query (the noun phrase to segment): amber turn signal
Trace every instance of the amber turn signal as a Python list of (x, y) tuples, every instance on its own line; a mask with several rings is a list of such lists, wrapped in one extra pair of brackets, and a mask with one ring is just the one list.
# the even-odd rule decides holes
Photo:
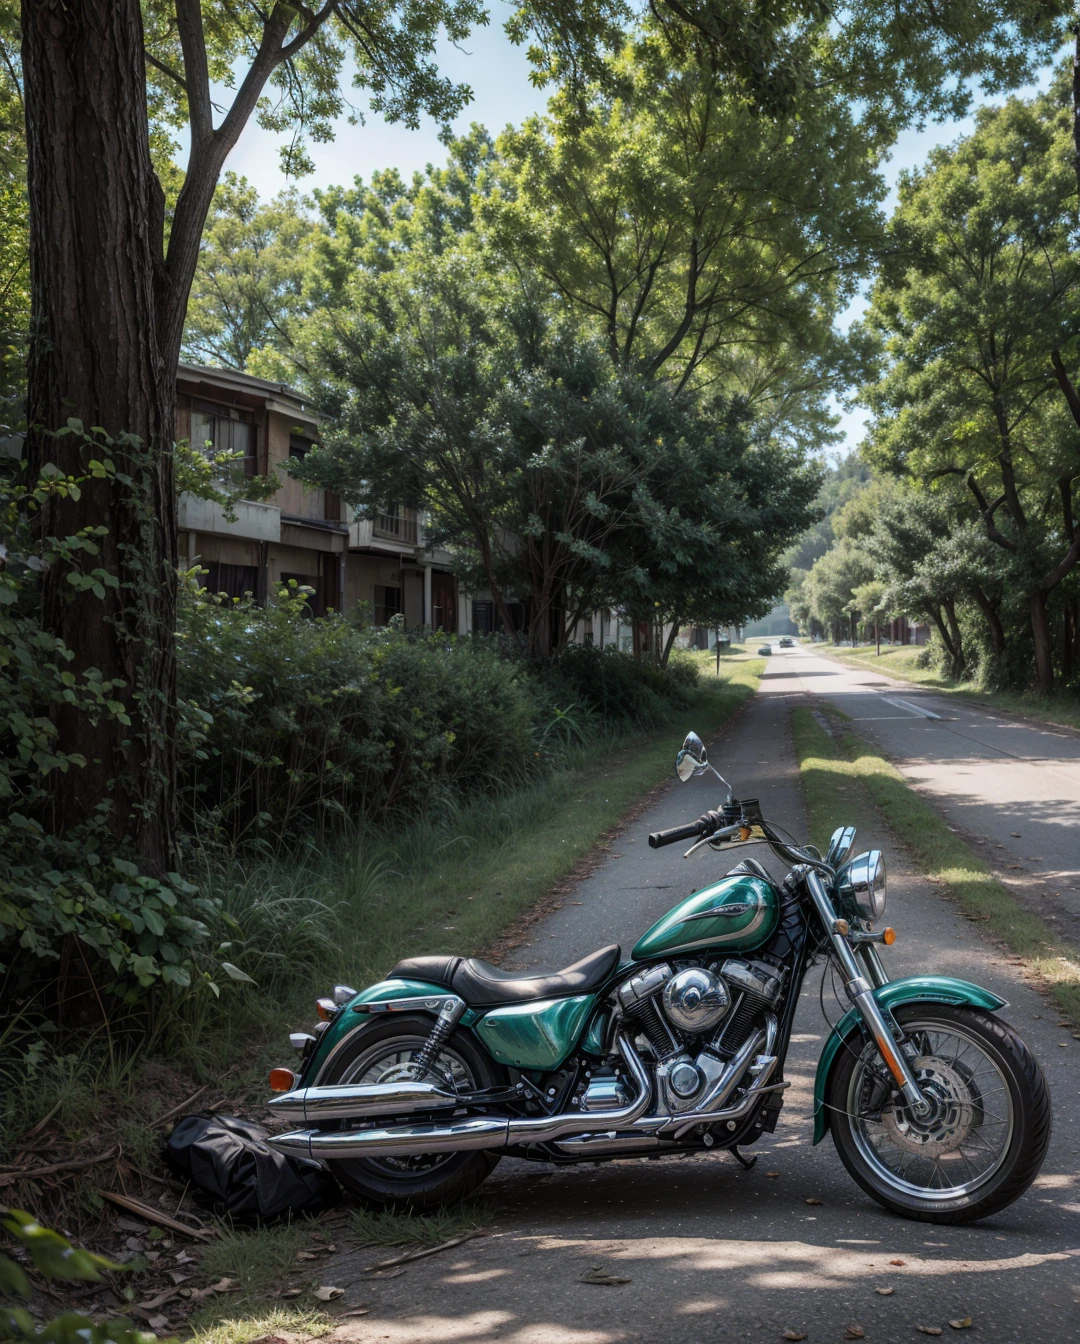
[(278, 1093), (292, 1091), (298, 1079), (292, 1070), (285, 1068), (275, 1068), (270, 1071), (268, 1080), (271, 1091)]
[(329, 1022), (337, 1015), (339, 1008), (332, 998), (319, 998), (316, 1002), (316, 1009), (318, 1018), (322, 1021)]
[(882, 940), (885, 945), (892, 945), (896, 939), (896, 933), (894, 929), (888, 926), (883, 932), (882, 936)]

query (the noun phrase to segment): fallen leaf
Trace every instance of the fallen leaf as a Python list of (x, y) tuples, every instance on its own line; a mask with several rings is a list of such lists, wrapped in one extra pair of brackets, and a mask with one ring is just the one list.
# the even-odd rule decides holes
[(115, 1223), (117, 1227), (126, 1231), (145, 1234), (147, 1230), (147, 1226), (145, 1222), (141, 1222), (121, 1216), (116, 1219)]
[(916, 1328), (918, 1331), (931, 1336), (940, 1336), (943, 1332), (941, 1327), (931, 1326), (917, 1325)]
[(185, 1250), (181, 1250), (176, 1253), (175, 1259), (177, 1264), (191, 1264), (197, 1262), (197, 1257), (190, 1254)]
[(191, 1274), (186, 1274), (176, 1270), (170, 1270), (166, 1272), (168, 1276), (174, 1284), (179, 1284), (184, 1282), (190, 1278)]
[(780, 1177), (781, 1173), (777, 1171), (771, 1171), (766, 1173), (766, 1177), (771, 1179)]
[(805, 1200), (805, 1204), (812, 1206), (822, 1206), (822, 1201), (816, 1198), (810, 1197)]
[(142, 1309), (149, 1311), (153, 1310), (179, 1295), (178, 1291), (175, 1287), (162, 1291), (153, 1297), (138, 1304)]
[(888, 1296), (893, 1294), (895, 1290), (892, 1286), (888, 1286), (886, 1287), (876, 1287), (874, 1291), (877, 1294), (883, 1296)]
[(321, 1301), (331, 1301), (344, 1296), (344, 1289), (339, 1287), (325, 1286), (320, 1286), (314, 1289), (314, 1296)]
[(902, 1266), (906, 1265), (906, 1261), (902, 1259), (894, 1259), (889, 1261), (889, 1264), (895, 1266)]
[(396, 1277), (407, 1272), (405, 1265), (384, 1269), (375, 1269), (367, 1272), (369, 1278), (386, 1279)]
[(781, 1338), (791, 1341), (801, 1341), (807, 1339), (807, 1334), (791, 1329), (787, 1329), (782, 1332)]
[(632, 1279), (615, 1275), (606, 1270), (603, 1266), (592, 1266), (580, 1276), (579, 1282), (604, 1286), (615, 1286), (630, 1283)]
[(239, 1286), (235, 1279), (224, 1277), (217, 1282), (211, 1285), (212, 1291), (219, 1293), (235, 1291), (239, 1291)]
[(299, 1260), (311, 1261), (317, 1258), (313, 1252), (305, 1251), (298, 1251), (296, 1257)]
[(862, 1326), (858, 1324), (852, 1324), (847, 1327), (843, 1338), (848, 1340), (865, 1339), (865, 1332)]
[(154, 1331), (164, 1330), (169, 1328), (169, 1321), (167, 1317), (159, 1314), (148, 1318), (147, 1323)]
[(284, 1300), (300, 1296), (303, 1290), (298, 1287), (292, 1287), (284, 1290), (280, 1295)]
[(1015, 832), (1011, 832), (1010, 835), (1015, 838), (1022, 838), (1021, 833)]
[(973, 1323), (973, 1318), (969, 1315), (963, 1318), (949, 1321), (949, 1326), (955, 1330), (960, 1330), (970, 1328)]
[(339, 1318), (344, 1319), (363, 1316), (369, 1314), (371, 1308), (363, 1308), (349, 1311), (342, 1313)]

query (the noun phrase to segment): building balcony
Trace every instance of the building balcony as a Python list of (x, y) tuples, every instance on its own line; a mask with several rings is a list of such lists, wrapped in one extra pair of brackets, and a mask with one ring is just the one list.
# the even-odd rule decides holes
[(418, 541), (418, 525), (414, 510), (402, 510), (391, 513), (380, 514), (375, 518), (372, 531), (374, 537), (397, 541), (409, 546), (416, 546)]
[(278, 542), (281, 535), (281, 509), (274, 505), (239, 500), (232, 505), (236, 520), (229, 520), (222, 505), (183, 492), (178, 500), (178, 527), (183, 530), (236, 537), (263, 542)]

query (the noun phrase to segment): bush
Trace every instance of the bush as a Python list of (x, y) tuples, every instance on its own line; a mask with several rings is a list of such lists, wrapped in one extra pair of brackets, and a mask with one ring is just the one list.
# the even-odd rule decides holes
[(666, 670), (610, 647), (602, 651), (594, 646), (570, 645), (553, 667), (540, 673), (549, 690), (557, 699), (580, 707), (596, 726), (650, 728), (664, 720), (673, 710), (689, 705), (691, 689), (697, 680), (697, 666), (692, 658), (672, 658)]
[(186, 826), (195, 837), (295, 843), (365, 822), (399, 824), (447, 800), (505, 790), (550, 767), (567, 743), (608, 728), (649, 728), (686, 703), (698, 672), (693, 659), (675, 659), (666, 671), (620, 652), (573, 645), (554, 666), (535, 669), (497, 640), (358, 626), (339, 616), (311, 620), (303, 592), (284, 590), (274, 606), (212, 598), (190, 586), (180, 618), (181, 796)]
[(189, 595), (181, 622), (180, 685), (185, 733), (181, 746), (182, 800), (191, 832), (204, 835), (208, 825), (231, 840), (261, 835), (294, 840), (360, 821), (387, 821), (417, 813), (449, 790), (469, 794), (513, 782), (535, 772), (542, 704), (523, 665), (505, 660), (488, 642), (388, 629), (360, 629), (339, 615), (312, 621), (303, 594), (291, 593), (265, 608)]

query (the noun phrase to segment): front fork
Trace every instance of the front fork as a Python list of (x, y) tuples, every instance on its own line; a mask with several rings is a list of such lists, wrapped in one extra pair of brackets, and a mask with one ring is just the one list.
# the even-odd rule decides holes
[[(806, 874), (807, 889), (828, 933), (834, 953), (844, 973), (846, 990), (875, 1042), (898, 1087), (914, 1114), (926, 1115), (930, 1109), (902, 1052), (897, 1047), (887, 1022), (873, 994), (873, 989), (886, 982), (884, 970), (875, 950), (867, 944), (862, 949), (867, 961), (867, 970), (875, 982), (873, 986), (864, 975), (846, 934), (847, 922), (839, 921), (820, 875), (811, 868)], [(844, 932), (837, 927), (841, 922), (844, 926)]]

